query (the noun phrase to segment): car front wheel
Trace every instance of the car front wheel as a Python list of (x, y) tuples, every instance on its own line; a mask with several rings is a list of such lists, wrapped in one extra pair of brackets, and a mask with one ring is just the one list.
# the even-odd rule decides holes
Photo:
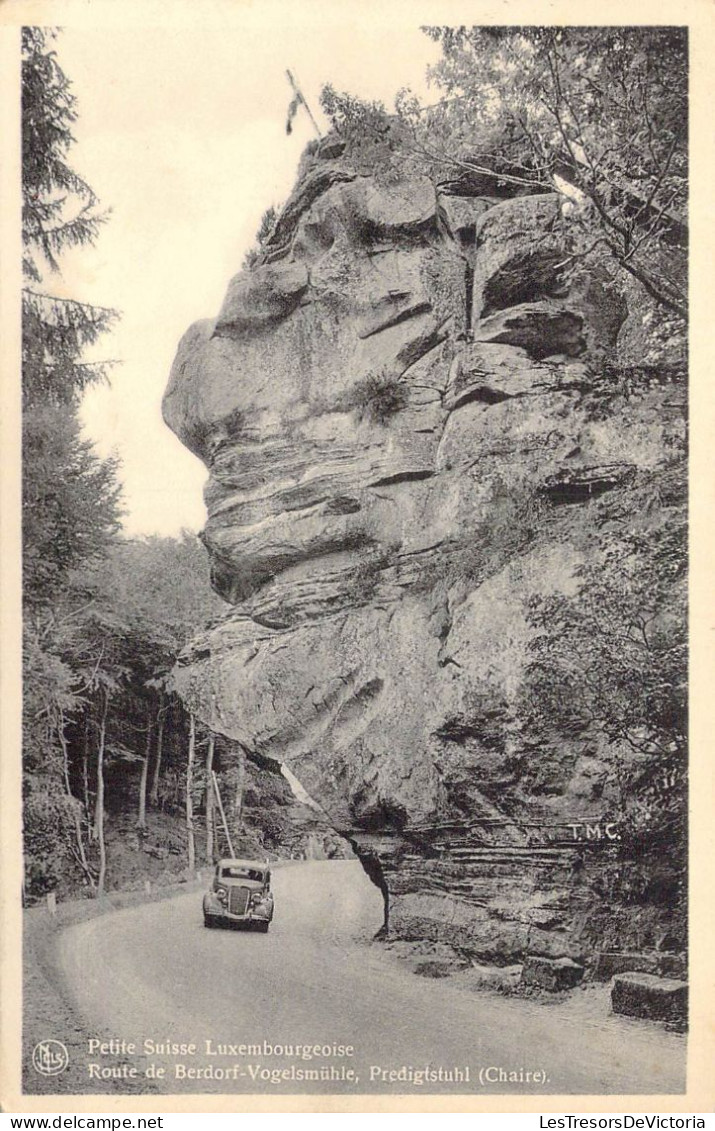
[(270, 922), (268, 921), (259, 921), (255, 923), (255, 929), (261, 933), (268, 933)]

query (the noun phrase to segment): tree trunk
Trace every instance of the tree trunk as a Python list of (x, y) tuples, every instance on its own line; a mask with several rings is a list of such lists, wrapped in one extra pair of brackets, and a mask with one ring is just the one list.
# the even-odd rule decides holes
[(194, 713), (190, 713), (190, 726), (186, 781), (186, 821), (187, 833), (188, 867), (189, 871), (193, 872), (195, 868), (195, 845), (192, 790), (193, 784), (193, 771), (195, 756), (196, 732)]
[(156, 754), (150, 798), (152, 806), (157, 806), (158, 802), (158, 795), (163, 749), (163, 740), (165, 716), (164, 699), (163, 691), (160, 695), (159, 707), (157, 713), (157, 735)]
[(212, 773), (215, 743), (215, 734), (211, 732), (209, 738), (206, 760), (206, 857), (208, 864), (213, 863), (214, 852), (215, 826), (215, 800)]
[(99, 740), (97, 755), (97, 786), (95, 808), (94, 834), (99, 844), (99, 872), (97, 880), (97, 896), (103, 895), (106, 872), (106, 848), (104, 832), (104, 759), (106, 739), (106, 729), (109, 701), (108, 692), (102, 690), (102, 711), (100, 723)]
[(94, 878), (87, 860), (82, 831), (82, 820), (77, 801), (72, 793), (69, 775), (69, 762), (67, 742), (64, 730), (65, 721), (63, 711), (60, 709), (57, 730), (60, 743), (63, 757), (63, 774), (66, 793), (69, 801), (73, 820), (76, 843), (76, 858), (86, 878), (92, 887), (94, 887)]
[[(90, 708), (89, 705), (84, 717), (84, 729), (82, 753), (82, 773), (83, 795), (85, 818), (88, 824), (90, 824), (89, 774), (88, 770), (89, 760), (89, 741), (90, 719)], [(92, 836), (92, 832), (90, 828), (90, 837)]]
[(151, 747), (152, 726), (151, 713), (147, 710), (147, 731), (146, 744), (140, 780), (137, 828), (142, 830), (146, 829), (146, 805), (147, 789), (148, 771)]
[(245, 754), (243, 748), (239, 746), (239, 754), (237, 770), (237, 780), (236, 795), (234, 805), (234, 810), (236, 823), (239, 828), (241, 827), (245, 773)]

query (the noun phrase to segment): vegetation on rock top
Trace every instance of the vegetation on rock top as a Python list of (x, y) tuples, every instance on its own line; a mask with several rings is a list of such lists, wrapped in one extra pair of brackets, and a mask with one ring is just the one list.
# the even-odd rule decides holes
[(336, 132), (350, 141), (357, 162), (369, 153), (378, 176), (388, 177), (411, 168), (427, 173), (447, 191), (466, 196), (557, 192), (563, 200), (563, 229), (571, 248), (562, 268), (587, 260), (613, 273), (624, 271), (633, 276), (658, 303), (684, 317), (687, 299), (688, 97), (687, 29), (674, 27), (432, 27), (424, 30), (442, 47), (442, 56), (429, 75), (439, 97), (427, 108), (405, 90), (397, 97), (396, 116), (387, 114), (382, 104), (364, 102), (325, 86), (321, 103)]

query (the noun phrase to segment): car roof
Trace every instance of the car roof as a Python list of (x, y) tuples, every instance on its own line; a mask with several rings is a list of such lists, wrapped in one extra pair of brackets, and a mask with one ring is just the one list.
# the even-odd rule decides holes
[(259, 869), (263, 871), (269, 870), (269, 865), (264, 862), (234, 858), (223, 858), (218, 861), (218, 866), (222, 868), (226, 866), (235, 867), (241, 867), (255, 869)]

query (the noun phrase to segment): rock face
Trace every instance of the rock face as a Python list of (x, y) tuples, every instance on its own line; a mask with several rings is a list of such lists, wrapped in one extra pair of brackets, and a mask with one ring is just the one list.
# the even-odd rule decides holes
[(575, 987), (581, 980), (584, 974), (584, 967), (565, 957), (554, 959), (537, 956), (527, 955), (522, 968), (521, 977), (522, 984), (554, 992), (571, 989)]
[(688, 1004), (688, 986), (686, 982), (643, 973), (622, 973), (614, 977), (611, 995), (613, 1012), (646, 1019), (666, 1021), (682, 1025), (687, 1018)]
[(671, 954), (659, 952), (635, 953), (602, 952), (596, 956), (593, 974), (594, 979), (598, 981), (608, 981), (615, 975), (625, 973), (640, 973), (657, 974), (674, 978), (685, 978), (687, 974), (687, 967), (684, 955)]
[(607, 522), (660, 522), (669, 502), (663, 493), (643, 512), (643, 491), (671, 466), (684, 445), (683, 394), (668, 379), (616, 384), (587, 359), (617, 352), (620, 329), (628, 323), (632, 355), (636, 314), (595, 275), (565, 286), (557, 196), (454, 197), (423, 177), (383, 179), (354, 169), (339, 145), (324, 145), (306, 164), (257, 265), (231, 280), (219, 317), (192, 325), (180, 343), (162, 408), (168, 425), (208, 466), (206, 541), (217, 591), (235, 606), (232, 614), (184, 655), (176, 683), (206, 724), (261, 755), (285, 762), (357, 852), (385, 895), (392, 935), (442, 941), (496, 962), (511, 963), (526, 954), (583, 956), (590, 885), (601, 863), (574, 840), (568, 821), (604, 821), (620, 807), (619, 766), (627, 754), (594, 733), (540, 746), (514, 726), (514, 712), (531, 637), (526, 605), (534, 596), (573, 592), (577, 566), (599, 550), (593, 532)]
[[(294, 795), (293, 790), (278, 768), (265, 763), (247, 761), (241, 766), (239, 753), (230, 742), (218, 740), (215, 753), (222, 762), (241, 774), (241, 810), (239, 819), (229, 801), (236, 796), (236, 786), (229, 769), (228, 780), (224, 779), (224, 799), (233, 849), (237, 856), (260, 859), (267, 857), (344, 858), (352, 855), (349, 845), (335, 833), (321, 812)], [(217, 819), (216, 845), (217, 855), (228, 851)]]

